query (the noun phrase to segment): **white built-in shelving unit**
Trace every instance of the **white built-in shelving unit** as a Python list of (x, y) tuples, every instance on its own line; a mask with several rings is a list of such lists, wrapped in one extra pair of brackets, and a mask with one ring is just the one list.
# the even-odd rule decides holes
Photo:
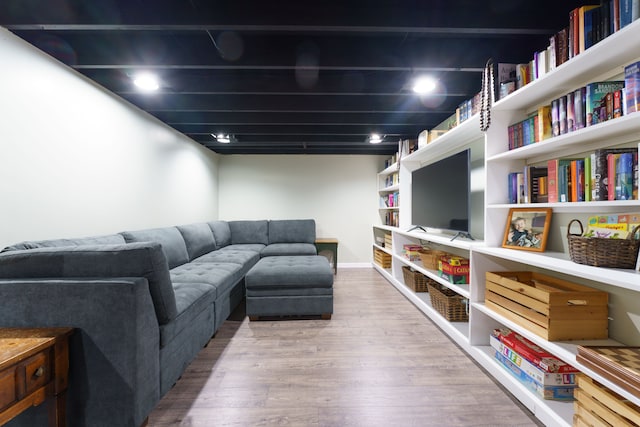
[[(640, 113), (634, 113), (518, 149), (508, 150), (508, 126), (523, 119), (539, 107), (590, 82), (621, 78), (625, 66), (640, 59), (640, 21), (636, 21), (547, 74), (495, 103), (491, 112), (491, 126), (485, 134), (480, 131), (478, 116), (472, 117), (425, 147), (401, 159), (399, 190), (403, 196), (399, 227), (373, 226), (374, 238), (389, 232), (392, 236), (392, 249), (385, 248), (374, 241), (374, 247), (392, 255), (392, 268), (384, 269), (372, 264), (384, 277), (433, 321), (546, 425), (566, 427), (572, 425), (573, 403), (543, 400), (521, 384), (495, 361), (489, 342), (489, 334), (494, 328), (509, 327), (563, 360), (575, 366), (596, 380), (635, 404), (640, 406), (640, 397), (630, 393), (576, 361), (577, 345), (621, 345), (640, 346), (640, 271), (602, 268), (576, 264), (569, 259), (566, 239), (568, 222), (574, 218), (584, 221), (591, 215), (605, 213), (640, 212), (640, 200), (512, 205), (508, 203), (507, 175), (528, 165), (545, 164), (550, 159), (584, 154), (599, 148), (640, 145)], [(536, 271), (607, 291), (609, 295), (609, 340), (549, 342), (486, 307), (484, 303), (485, 275), (487, 271)], [(447, 235), (408, 230), (411, 226), (411, 171), (478, 143), (482, 141), (484, 153), (484, 195), (482, 212), (483, 240), (452, 239)], [(513, 207), (549, 207), (553, 209), (551, 228), (547, 251), (540, 253), (501, 248), (509, 209)], [(469, 299), (469, 322), (449, 322), (431, 307), (428, 293), (415, 293), (403, 284), (402, 268), (406, 264)], [(402, 246), (418, 243), (469, 257), (471, 261), (470, 285), (453, 285), (439, 278), (436, 271), (425, 269), (419, 261), (410, 261), (402, 255)]]

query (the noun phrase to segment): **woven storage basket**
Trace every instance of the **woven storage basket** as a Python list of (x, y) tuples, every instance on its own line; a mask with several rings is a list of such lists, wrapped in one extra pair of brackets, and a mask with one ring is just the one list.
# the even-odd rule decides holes
[[(582, 223), (578, 219), (574, 219), (569, 222), (567, 232), (567, 236), (570, 256), (572, 261), (576, 263), (599, 267), (607, 267), (614, 268), (631, 269), (635, 268), (637, 258), (640, 245), (640, 240), (635, 238), (636, 232), (639, 230), (640, 226), (636, 226), (627, 239), (593, 238), (595, 237), (581, 237), (584, 231)], [(571, 234), (571, 227), (576, 222), (580, 228), (580, 234)]]
[(447, 255), (447, 252), (436, 250), (427, 249), (423, 249), (418, 252), (424, 267), (428, 269), (434, 270), (438, 270), (438, 262), (440, 257)]
[(463, 322), (468, 321), (467, 300), (452, 290), (434, 281), (429, 281), (428, 286), (432, 307), (442, 315), (446, 320), (451, 321)]
[(402, 269), (404, 280), (405, 285), (407, 286), (415, 292), (428, 292), (427, 284), (428, 280), (426, 276), (419, 272), (414, 270), (407, 266), (403, 266)]

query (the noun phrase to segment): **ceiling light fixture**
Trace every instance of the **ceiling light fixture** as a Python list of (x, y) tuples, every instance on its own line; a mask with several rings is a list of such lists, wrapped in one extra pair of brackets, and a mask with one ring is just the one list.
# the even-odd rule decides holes
[(231, 143), (234, 138), (233, 136), (228, 134), (219, 133), (217, 134), (211, 134), (214, 139), (218, 142), (228, 144), (226, 143)]
[(418, 94), (426, 94), (434, 91), (436, 87), (436, 80), (430, 77), (421, 77), (415, 80), (412, 90)]
[(159, 89), (159, 82), (156, 76), (149, 73), (142, 73), (135, 76), (133, 80), (134, 84), (139, 88), (144, 91), (154, 91)]
[(379, 144), (383, 142), (384, 136), (381, 135), (377, 133), (373, 133), (369, 136), (368, 141), (371, 144)]

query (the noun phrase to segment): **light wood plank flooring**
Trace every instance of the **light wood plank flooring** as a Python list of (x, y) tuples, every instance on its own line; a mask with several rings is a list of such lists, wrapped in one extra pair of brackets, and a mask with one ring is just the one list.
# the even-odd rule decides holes
[(339, 269), (334, 286), (334, 313), (331, 320), (248, 321), (242, 310), (236, 311), (189, 367), (175, 386), (163, 399), (149, 418), (149, 426), (487, 426), (536, 426), (540, 424), (504, 391), (420, 312), (373, 269)]

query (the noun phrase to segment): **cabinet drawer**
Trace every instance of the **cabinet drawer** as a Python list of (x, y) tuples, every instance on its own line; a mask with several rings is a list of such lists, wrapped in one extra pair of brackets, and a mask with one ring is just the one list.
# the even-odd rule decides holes
[(1, 373), (0, 374), (0, 411), (17, 400), (16, 391), (16, 381), (15, 370), (13, 367)]
[(25, 394), (27, 395), (49, 382), (51, 375), (50, 353), (46, 351), (34, 356), (26, 360), (22, 365), (25, 375)]

